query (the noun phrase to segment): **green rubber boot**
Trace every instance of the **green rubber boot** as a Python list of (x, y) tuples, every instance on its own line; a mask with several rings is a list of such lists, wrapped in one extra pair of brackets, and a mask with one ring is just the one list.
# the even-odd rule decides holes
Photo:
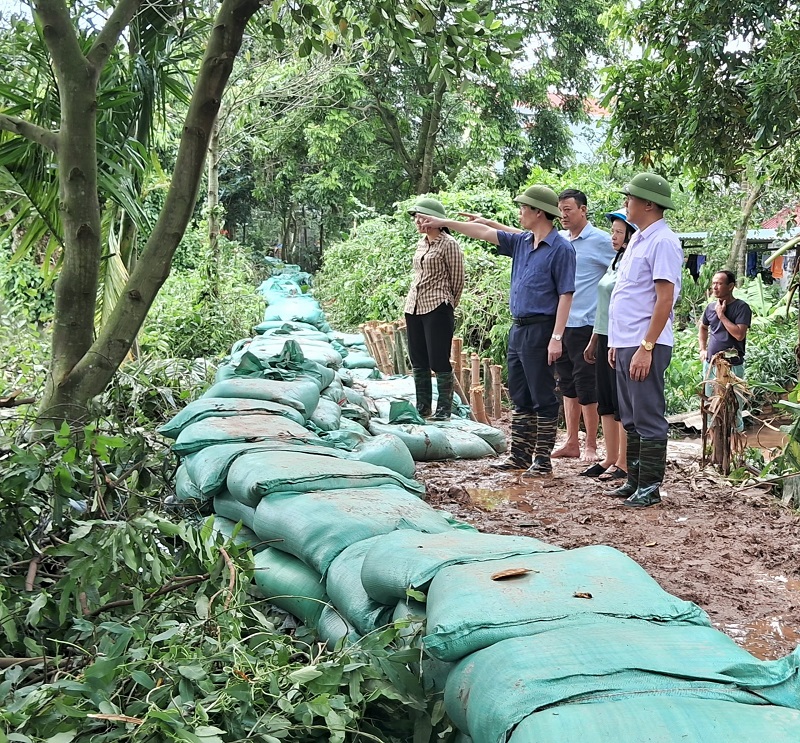
[(525, 479), (533, 479), (546, 477), (552, 474), (552, 465), (550, 456), (554, 448), (557, 434), (558, 418), (546, 418), (537, 414), (537, 426), (538, 432), (532, 465), (521, 475)]
[(627, 480), (624, 484), (617, 488), (606, 493), (614, 497), (628, 498), (637, 492), (639, 485), (640, 453), (641, 439), (638, 433), (626, 429), (627, 439), (627, 455), (628, 471)]
[(434, 421), (445, 421), (450, 420), (452, 409), (454, 382), (454, 376), (452, 371), (448, 372), (436, 372), (437, 384), (437, 405), (435, 413), (430, 419)]
[(423, 418), (432, 415), (432, 382), (430, 369), (413, 368), (413, 377), (415, 386), (416, 402), (416, 409)]
[(489, 465), (496, 470), (526, 470), (531, 464), (537, 437), (537, 418), (536, 414), (513, 411), (511, 423), (511, 442), (508, 456), (499, 462)]
[(660, 490), (666, 468), (667, 439), (652, 440), (646, 439), (641, 439), (641, 446), (639, 458), (639, 486), (635, 493), (626, 499), (623, 505), (630, 507), (643, 508), (661, 503)]

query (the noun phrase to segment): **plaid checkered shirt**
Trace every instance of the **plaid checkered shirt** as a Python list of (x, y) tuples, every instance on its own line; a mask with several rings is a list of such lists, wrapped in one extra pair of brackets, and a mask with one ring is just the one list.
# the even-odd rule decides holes
[(450, 303), (454, 308), (458, 305), (464, 285), (464, 264), (462, 251), (457, 241), (446, 232), (442, 232), (436, 240), (429, 242), (426, 236), (421, 238), (417, 245), (413, 260), (414, 278), (406, 300), (404, 311), (409, 314), (425, 314), (432, 311), (443, 303)]

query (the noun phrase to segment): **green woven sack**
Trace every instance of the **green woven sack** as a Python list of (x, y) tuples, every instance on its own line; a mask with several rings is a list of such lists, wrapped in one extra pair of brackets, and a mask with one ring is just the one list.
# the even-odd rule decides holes
[(337, 403), (327, 399), (321, 398), (317, 406), (311, 415), (309, 421), (323, 431), (333, 431), (339, 429), (342, 410)]
[(241, 503), (231, 496), (229, 492), (225, 491), (214, 497), (213, 504), (215, 513), (235, 523), (240, 522), (252, 531), (256, 514), (254, 509)]
[(331, 564), (326, 575), (326, 590), (333, 604), (361, 635), (365, 635), (390, 622), (394, 607), (376, 602), (368, 596), (361, 582), (361, 570), (366, 553), (379, 537), (375, 537), (352, 544), (342, 551)]
[(704, 698), (759, 705), (773, 703), (800, 709), (800, 683), (797, 678), (797, 658), (760, 662), (723, 633), (708, 627), (654, 624), (649, 622), (604, 619), (577, 629), (569, 624), (532, 636), (507, 639), (463, 658), (449, 677), (444, 701), (450, 720), (475, 739), (489, 743), (504, 743), (513, 729), (529, 714), (579, 698), (582, 702), (635, 699), (651, 696)]
[(304, 442), (318, 438), (315, 434), (296, 422), (282, 416), (255, 415), (219, 418), (208, 418), (192, 424), (183, 429), (171, 449), (180, 456), (191, 454), (213, 445), (257, 442), (264, 441)]
[(344, 644), (357, 642), (360, 638), (360, 636), (352, 625), (345, 619), (343, 615), (328, 603), (323, 609), (317, 623), (316, 629), (318, 638), (332, 649), (341, 643)]
[(305, 419), (297, 409), (277, 402), (239, 398), (216, 398), (204, 397), (190, 403), (169, 421), (157, 429), (160, 434), (168, 438), (175, 439), (186, 426), (210, 417), (229, 417), (258, 414), (280, 415), (288, 418), (301, 425), (305, 425)]
[(182, 503), (193, 504), (200, 506), (210, 500), (211, 496), (203, 494), (199, 487), (193, 481), (184, 462), (178, 468), (176, 472), (175, 483), (175, 492), (177, 500)]
[(297, 409), (307, 420), (315, 409), (319, 401), (319, 390), (316, 383), (309, 379), (296, 379), (289, 381), (270, 379), (246, 378), (232, 378), (215, 384), (204, 393), (203, 398), (245, 398), (275, 402)]
[(428, 534), (400, 531), (381, 536), (374, 541), (364, 560), (360, 579), (368, 595), (376, 601), (383, 603), (393, 603), (406, 597), (407, 588), (425, 592), (431, 581), (440, 569), (453, 565), (473, 562), (498, 560), (514, 556), (561, 551), (560, 547), (549, 545), (534, 538), (486, 534), (455, 529), (449, 532)]
[(459, 431), (477, 436), (491, 446), (495, 453), (501, 453), (505, 452), (507, 447), (505, 435), (502, 430), (472, 420), (468, 418), (461, 418), (453, 417), (448, 421), (436, 422), (431, 424), (446, 431), (454, 429)]
[(727, 702), (690, 699), (643, 698), (634, 700), (614, 701), (601, 704), (579, 704), (563, 705), (537, 713), (523, 720), (509, 739), (510, 743), (539, 743), (561, 741), (590, 741), (594, 743), (738, 743), (796, 743), (800, 738), (800, 712), (773, 706), (754, 706)]
[(413, 529), (426, 532), (448, 531), (452, 526), (446, 518), (414, 495), (396, 486), (382, 486), (295, 493), (278, 493), (262, 499), (256, 510), (255, 532), (263, 540), (281, 539), (281, 549), (295, 555), (324, 575), (335, 558), (351, 544), (398, 529)]
[[(552, 629), (556, 623), (569, 622), (576, 626), (597, 621), (597, 617), (630, 618), (667, 623), (711, 626), (707, 614), (693, 603), (681, 600), (667, 593), (637, 564), (621, 552), (606, 546), (592, 546), (567, 551), (509, 558), (493, 562), (456, 565), (439, 570), (428, 591), (426, 649), (432, 655), (444, 660), (454, 661), (483, 648), (512, 637), (532, 635)], [(493, 579), (496, 574), (510, 569), (530, 571), (503, 580)]]
[(307, 626), (316, 628), (321, 614), (328, 601), (320, 575), (295, 557), (273, 547), (268, 547), (254, 557), (254, 575), (255, 581), (265, 599), (296, 617)]
[(212, 532), (223, 536), (226, 542), (231, 541), (238, 546), (248, 549), (252, 549), (255, 554), (263, 550), (267, 547), (250, 529), (239, 522), (235, 522), (219, 515), (210, 516)]
[(454, 459), (455, 453), (444, 431), (434, 426), (409, 424), (390, 424), (374, 419), (370, 421), (369, 430), (373, 435), (386, 434), (392, 434), (401, 439), (406, 445), (415, 461), (428, 461)]
[(183, 461), (192, 481), (204, 496), (213, 496), (225, 489), (228, 472), (231, 465), (238, 457), (246, 453), (291, 450), (310, 453), (318, 453), (323, 456), (340, 457), (340, 451), (312, 435), (309, 439), (299, 440), (275, 440), (252, 443), (221, 444), (207, 447), (200, 451), (185, 457)]
[(329, 490), (367, 488), (385, 486), (396, 486), (418, 497), (424, 496), (424, 486), (389, 469), (364, 462), (341, 459), (320, 454), (297, 453), (286, 450), (270, 452), (258, 452), (240, 456), (230, 467), (227, 480), (227, 486), (232, 495), (244, 504), (255, 507), (265, 497), (286, 492), (301, 493), (314, 490)]

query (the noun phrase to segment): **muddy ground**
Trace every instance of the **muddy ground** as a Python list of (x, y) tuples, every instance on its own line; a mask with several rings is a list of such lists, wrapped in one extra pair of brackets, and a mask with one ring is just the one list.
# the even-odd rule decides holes
[(700, 446), (698, 441), (670, 440), (662, 505), (640, 510), (623, 507), (620, 500), (603, 494), (614, 486), (578, 474), (588, 464), (575, 459), (554, 459), (554, 476), (545, 482), (521, 482), (518, 473), (493, 472), (490, 460), (418, 463), (416, 476), (426, 484), (430, 503), (487, 532), (532, 536), (569, 549), (598, 543), (610, 545), (632, 557), (671, 594), (695, 602), (707, 611), (715, 625), (761, 659), (775, 659), (793, 650), (800, 641), (800, 515), (781, 506), (774, 496), (754, 487), (736, 487), (711, 471), (699, 470)]

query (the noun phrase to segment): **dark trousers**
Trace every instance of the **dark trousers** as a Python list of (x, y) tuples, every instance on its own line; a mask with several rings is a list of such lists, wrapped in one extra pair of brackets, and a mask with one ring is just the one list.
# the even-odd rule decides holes
[(565, 327), (562, 345), (563, 353), (556, 363), (556, 372), (559, 380), (558, 384), (563, 396), (569, 398), (577, 398), (581, 405), (590, 405), (597, 402), (596, 378), (596, 372), (592, 365), (586, 362), (583, 353), (589, 343), (593, 332), (593, 326)]
[(546, 418), (556, 418), (558, 414), (559, 402), (555, 392), (554, 368), (547, 363), (548, 354), (547, 349), (555, 324), (555, 316), (548, 316), (540, 322), (526, 325), (512, 325), (510, 333), (507, 359), (509, 395), (518, 413), (535, 413)]
[(412, 367), (422, 369), (430, 369), (436, 372), (441, 373), (453, 371), (450, 360), (451, 347), (454, 330), (454, 307), (448, 303), (443, 303), (430, 312), (422, 314), (405, 314), (408, 342), (408, 349)]
[(656, 343), (652, 352), (652, 364), (647, 377), (641, 382), (631, 380), (629, 370), (632, 357), (639, 347), (616, 348), (616, 373), (620, 418), (626, 430), (637, 432), (642, 439), (661, 440), (668, 438), (668, 424), (665, 417), (665, 372), (671, 360), (672, 347)]
[(595, 370), (596, 377), (598, 412), (599, 416), (614, 415), (616, 420), (620, 420), (616, 375), (615, 369), (608, 364), (608, 335), (598, 334), (597, 339)]

